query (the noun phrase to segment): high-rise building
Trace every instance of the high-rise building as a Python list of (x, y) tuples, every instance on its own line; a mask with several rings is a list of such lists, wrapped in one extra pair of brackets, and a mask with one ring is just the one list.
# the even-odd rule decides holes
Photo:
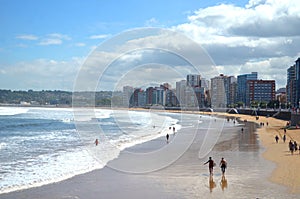
[(236, 77), (232, 76), (225, 76), (223, 77), (224, 79), (224, 84), (225, 92), (226, 96), (227, 106), (234, 106), (234, 105), (236, 102), (236, 84), (237, 80)]
[(169, 106), (176, 106), (177, 104), (177, 99), (175, 94), (176, 90), (172, 89), (167, 89), (166, 92), (166, 105)]
[(275, 94), (276, 96), (275, 87), (275, 80), (248, 80), (247, 83), (246, 96), (247, 94), (246, 101), (246, 106), (250, 106), (253, 101), (254, 103), (254, 101), (258, 103), (264, 102), (267, 103), (270, 101), (275, 100)]
[(287, 101), (287, 105), (290, 107), (300, 107), (300, 56), (295, 62), (295, 64), (291, 66), (287, 69), (287, 82), (286, 89)]
[(194, 87), (199, 86), (200, 88), (201, 84), (201, 76), (196, 74), (191, 74), (187, 75), (187, 82), (188, 86)]
[(247, 99), (246, 98), (247, 81), (250, 80), (257, 80), (257, 72), (253, 72), (250, 74), (245, 74), (237, 76), (237, 102), (242, 102), (240, 103), (246, 104)]
[(140, 107), (144, 107), (146, 104), (146, 92), (142, 90), (141, 89), (138, 93), (138, 106)]
[(300, 56), (295, 62), (295, 67), (296, 83), (296, 92), (295, 107), (296, 107), (300, 108)]
[(152, 87), (148, 87), (146, 90), (146, 104), (148, 105), (152, 105), (153, 103), (153, 96), (154, 88)]
[(225, 81), (224, 79), (228, 78), (227, 77), (222, 74), (219, 76), (217, 76), (213, 78), (211, 78), (211, 104), (212, 108), (225, 108), (227, 105), (227, 100), (225, 86)]
[(230, 106), (234, 106), (234, 105), (236, 101), (236, 86), (237, 88), (236, 78), (233, 76), (226, 76), (222, 74), (219, 76), (215, 77), (211, 79), (211, 103), (212, 107), (220, 107), (224, 108)]
[(163, 107), (166, 103), (166, 99), (165, 90), (163, 88), (157, 87), (154, 90), (153, 101), (154, 103), (152, 104), (156, 104), (163, 105)]
[(194, 103), (192, 103), (196, 106), (195, 107), (203, 108), (204, 107), (206, 103), (205, 102), (206, 98), (205, 89), (204, 87), (197, 86), (199, 87), (194, 87), (193, 89), (195, 97), (194, 99)]
[(296, 95), (296, 65), (291, 65), (287, 70), (287, 82), (286, 89), (287, 103), (288, 107), (295, 107), (297, 106)]
[(132, 106), (137, 106), (135, 107), (139, 106), (139, 100), (140, 98), (139, 93), (143, 91), (142, 90), (141, 88), (135, 88), (133, 93), (132, 100), (132, 104), (131, 102)]
[(209, 80), (204, 79), (206, 78), (201, 78), (200, 82), (201, 80), (201, 85), (200, 83), (201, 87), (203, 87), (206, 91), (209, 90), (210, 86), (209, 84), (210, 84)]
[(186, 80), (182, 80), (178, 82), (176, 82), (176, 95), (178, 103), (177, 106), (186, 106), (186, 96), (185, 94), (187, 86), (187, 82)]

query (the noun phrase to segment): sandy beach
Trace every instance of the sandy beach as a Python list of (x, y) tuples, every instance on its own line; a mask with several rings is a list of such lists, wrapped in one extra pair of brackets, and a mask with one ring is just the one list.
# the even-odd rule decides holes
[[(287, 130), (286, 135), (287, 139), (285, 143), (284, 143), (282, 138), (284, 134), (284, 128), (286, 125), (287, 121), (280, 120), (275, 118), (265, 117), (260, 116), (257, 121), (255, 116), (243, 115), (237, 115), (241, 120), (245, 120), (257, 123), (259, 126), (261, 122), (265, 124), (259, 128), (258, 128), (257, 132), (259, 136), (258, 138), (266, 149), (262, 155), (266, 159), (276, 163), (276, 168), (272, 172), (272, 174), (269, 178), (271, 181), (288, 187), (288, 191), (292, 193), (300, 193), (300, 171), (299, 173), (300, 157), (299, 150), (292, 155), (288, 147), (288, 142), (291, 140), (300, 143), (300, 129)], [(278, 135), (280, 140), (276, 144), (275, 137), (276, 135)], [(228, 115), (232, 116), (232, 114), (224, 114)]]
[[(0, 195), (1, 199), (74, 199), (123, 198), (240, 198), (299, 198), (299, 176), (296, 172), (299, 158), (299, 154), (291, 156), (288, 150), (288, 145), (280, 140), (278, 145), (273, 137), (277, 134), (283, 136), (282, 128), (286, 122), (270, 118), (261, 117), (257, 121), (254, 116), (238, 115), (223, 113), (213, 115), (227, 116), (214, 119), (201, 117), (210, 121), (205, 125), (199, 125), (198, 114), (188, 114), (187, 124), (181, 124), (186, 127), (170, 137), (170, 143), (166, 144), (165, 136), (151, 141), (133, 146), (120, 154), (119, 158), (112, 161), (106, 167), (59, 182), (39, 187), (9, 193)], [(115, 169), (116, 165), (130, 166), (135, 160), (129, 159), (125, 152), (148, 153), (169, 146), (167, 154), (161, 153), (158, 163), (167, 158), (183, 145), (186, 137), (192, 132), (196, 132), (193, 141), (180, 157), (170, 164), (155, 171), (135, 174), (131, 172), (125, 172)], [(204, 157), (200, 157), (201, 147), (204, 143), (203, 137), (207, 130), (222, 125), (222, 132), (215, 147)], [(228, 169), (223, 177), (219, 167), (215, 167), (213, 176), (209, 176), (207, 165), (203, 165), (210, 155), (218, 163), (223, 156), (228, 162)], [(287, 135), (296, 140), (297, 131), (288, 130)], [(240, 118), (242, 122), (238, 123), (234, 120), (226, 121), (226, 117)], [(254, 124), (264, 122), (265, 126)]]

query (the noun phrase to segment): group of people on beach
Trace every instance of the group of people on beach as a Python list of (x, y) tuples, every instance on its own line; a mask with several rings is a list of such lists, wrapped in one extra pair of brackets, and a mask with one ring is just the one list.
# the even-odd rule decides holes
[[(209, 157), (208, 161), (205, 162), (204, 165), (208, 164), (209, 171), (210, 175), (209, 180), (209, 184), (210, 192), (212, 192), (213, 188), (217, 187), (216, 186), (216, 184), (213, 179), (213, 169), (216, 165), (216, 164), (212, 158), (213, 157)], [(225, 188), (227, 188), (227, 179), (225, 177), (225, 172), (227, 167), (227, 163), (225, 159), (222, 157), (220, 162), (219, 165), (221, 169), (222, 174), (221, 185), (222, 190), (224, 191)]]
[[(300, 153), (300, 145), (298, 148), (298, 145), (296, 141), (294, 140), (295, 141), (290, 140), (288, 144), (288, 148), (292, 155), (298, 150), (299, 150), (299, 155)], [(286, 139), (286, 129), (284, 129), (284, 135), (282, 137), (283, 142), (285, 143)], [(278, 137), (280, 136), (276, 135), (275, 138), (276, 143), (278, 143), (280, 138)]]
[[(292, 154), (298, 150), (298, 145), (296, 141), (292, 142), (290, 139), (289, 145), (289, 149), (292, 155), (294, 155)], [(299, 153), (300, 155), (300, 151), (299, 149)]]
[[(216, 164), (212, 158), (213, 157), (209, 157), (208, 161), (204, 163), (204, 165), (208, 164), (209, 170), (210, 175), (213, 175), (213, 169), (216, 165)], [(222, 157), (220, 162), (219, 165), (221, 169), (222, 175), (225, 175), (225, 171), (227, 167), (227, 163), (225, 159)]]

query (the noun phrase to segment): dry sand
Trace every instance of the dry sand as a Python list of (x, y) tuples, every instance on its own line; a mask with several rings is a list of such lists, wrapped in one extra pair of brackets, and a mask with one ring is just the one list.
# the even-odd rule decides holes
[[(258, 138), (266, 149), (263, 155), (264, 158), (273, 162), (278, 166), (273, 170), (272, 174), (269, 179), (271, 181), (288, 187), (290, 193), (300, 193), (300, 174), (299, 170), (300, 164), (300, 157), (299, 150), (292, 155), (291, 154), (288, 147), (288, 143), (290, 140), (295, 141), (299, 144), (300, 142), (300, 129), (287, 130), (286, 135), (287, 139), (285, 143), (283, 142), (282, 137), (284, 134), (284, 129), (283, 129), (286, 125), (287, 121), (285, 121), (274, 118), (259, 116), (259, 119), (257, 121), (255, 116), (243, 115), (237, 115), (225, 113), (213, 113), (218, 115), (233, 116), (239, 117), (242, 121), (245, 120), (255, 122), (260, 125), (261, 122), (265, 124), (259, 128), (257, 132), (260, 138)], [(276, 134), (280, 138), (278, 143), (276, 143), (275, 138)]]

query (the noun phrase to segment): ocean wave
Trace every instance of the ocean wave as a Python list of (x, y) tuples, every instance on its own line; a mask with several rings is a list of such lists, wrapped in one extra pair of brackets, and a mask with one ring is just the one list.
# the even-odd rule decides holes
[[(44, 185), (61, 181), (72, 177), (81, 174), (86, 173), (93, 170), (103, 168), (104, 164), (103, 166), (85, 151), (79, 150), (81, 151), (75, 151), (72, 153), (68, 153), (62, 152), (57, 154), (59, 155), (55, 157), (49, 157), (47, 154), (39, 156), (37, 159), (28, 160), (24, 162), (18, 161), (18, 165), (14, 168), (19, 172), (9, 173), (7, 171), (0, 182), (0, 194), (7, 193), (14, 191), (36, 187)], [(27, 167), (24, 168), (20, 167), (20, 164), (27, 164)], [(78, 163), (78, 159), (84, 160), (79, 164)]]
[(5, 147), (6, 149), (7, 143), (1, 142), (0, 145), (0, 150), (4, 149)]
[(5, 116), (5, 115), (9, 116), (16, 115), (20, 114), (27, 113), (29, 109), (28, 108), (14, 107), (0, 107), (0, 115)]

